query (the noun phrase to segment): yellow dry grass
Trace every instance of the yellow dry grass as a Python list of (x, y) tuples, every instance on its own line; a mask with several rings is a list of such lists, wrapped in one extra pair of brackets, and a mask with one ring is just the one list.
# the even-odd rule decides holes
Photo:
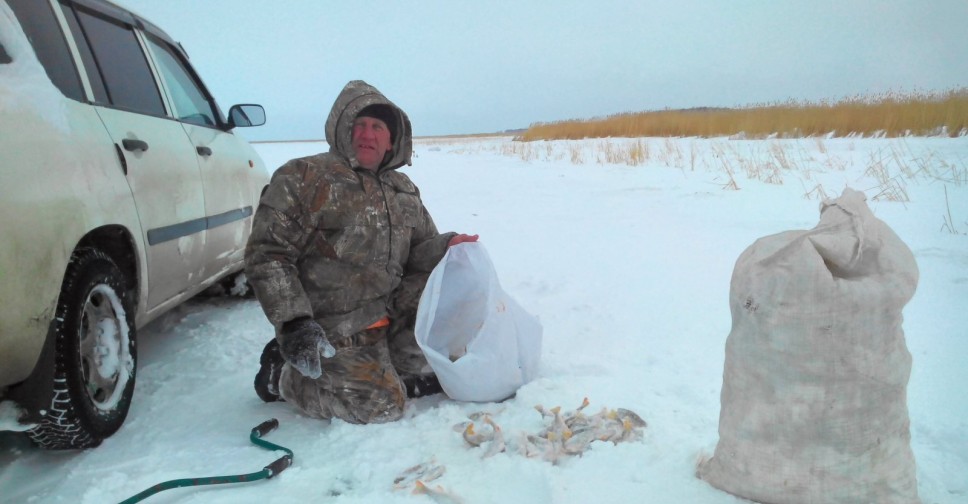
[(621, 137), (709, 137), (744, 135), (748, 138), (826, 136), (879, 136), (888, 137), (936, 135), (956, 136), (968, 133), (968, 87), (936, 93), (889, 93), (872, 97), (856, 96), (833, 102), (805, 103), (792, 101), (785, 103), (755, 105), (733, 109), (705, 108), (627, 113), (589, 120), (572, 120), (533, 124), (517, 138), (525, 141), (542, 140)]

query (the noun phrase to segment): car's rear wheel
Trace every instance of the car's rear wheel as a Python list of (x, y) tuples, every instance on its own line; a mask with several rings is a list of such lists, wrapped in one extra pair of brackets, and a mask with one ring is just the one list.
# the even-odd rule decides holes
[(60, 295), (50, 337), (55, 338), (55, 371), (51, 385), (53, 399), (41, 422), (27, 433), (35, 443), (50, 449), (68, 449), (93, 447), (118, 430), (126, 417), (134, 390), (136, 363), (135, 333), (132, 319), (133, 313), (124, 276), (111, 258), (96, 249), (78, 249), (72, 257)]

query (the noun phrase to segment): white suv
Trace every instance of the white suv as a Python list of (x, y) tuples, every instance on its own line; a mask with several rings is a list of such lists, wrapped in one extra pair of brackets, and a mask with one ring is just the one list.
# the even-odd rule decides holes
[(105, 0), (0, 0), (0, 317), (0, 400), (16, 403), (19, 422), (37, 444), (50, 448), (94, 447), (121, 427), (133, 396), (136, 370), (136, 329), (214, 283), (240, 271), (253, 213), (268, 180), (268, 172), (254, 149), (234, 132), (234, 127), (263, 125), (266, 113), (260, 105), (234, 105), (225, 117), (189, 62), (186, 52), (156, 25)]

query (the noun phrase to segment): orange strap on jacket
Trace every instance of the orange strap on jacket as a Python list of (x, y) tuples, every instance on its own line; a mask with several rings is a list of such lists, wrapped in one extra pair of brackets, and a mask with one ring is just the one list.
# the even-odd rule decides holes
[(390, 321), (387, 316), (383, 316), (383, 317), (366, 327), (366, 330), (382, 328), (390, 325)]

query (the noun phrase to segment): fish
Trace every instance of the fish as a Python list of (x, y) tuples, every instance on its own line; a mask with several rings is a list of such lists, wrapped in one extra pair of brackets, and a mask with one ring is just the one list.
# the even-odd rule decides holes
[(556, 407), (551, 410), (553, 414), (553, 422), (551, 428), (552, 431), (558, 434), (558, 436), (571, 436), (571, 429), (567, 425), (564, 418), (560, 412), (560, 407)]
[(445, 471), (445, 466), (437, 464), (434, 458), (429, 461), (418, 464), (404, 470), (399, 476), (394, 479), (394, 489), (402, 489), (409, 488), (414, 482), (427, 481), (432, 481), (441, 477)]
[[(623, 408), (611, 409), (604, 407), (594, 415), (585, 413), (591, 402), (585, 396), (580, 405), (575, 409), (563, 412), (560, 406), (548, 409), (539, 404), (533, 407), (547, 422), (546, 426), (535, 434), (524, 432), (512, 439), (511, 448), (519, 454), (529, 458), (538, 458), (556, 464), (564, 457), (582, 455), (596, 441), (610, 441), (614, 444), (642, 439), (642, 431), (648, 423), (634, 412)], [(473, 447), (484, 446), (483, 459), (509, 450), (502, 429), (488, 413), (480, 412), (470, 417), (485, 424), (490, 428), (478, 433), (473, 422), (464, 422), (454, 426), (454, 431), (460, 431), (466, 443)]]
[(432, 487), (425, 484), (418, 479), (415, 484), (415, 487), (412, 493), (417, 495), (421, 494), (429, 496), (433, 501), (442, 504), (462, 504), (464, 503), (463, 499), (439, 485)]
[(499, 453), (505, 452), (507, 448), (502, 429), (488, 416), (484, 417), (484, 422), (491, 426), (492, 430), (493, 436), (485, 452), (482, 456), (482, 458), (488, 458)]
[(548, 417), (553, 416), (553, 414), (547, 410), (541, 405), (540, 404), (534, 406), (535, 410), (539, 412), (542, 416), (543, 417)]
[(556, 407), (549, 410), (545, 410), (547, 414), (542, 416), (551, 416), (551, 424), (546, 428), (539, 432), (538, 436), (546, 438), (551, 441), (560, 443), (574, 435), (572, 429), (568, 426), (566, 418), (561, 413), (561, 407)]
[(587, 450), (590, 444), (597, 439), (597, 433), (592, 430), (586, 430), (573, 434), (562, 441), (562, 451), (570, 455), (580, 455)]
[(647, 422), (643, 419), (637, 414), (630, 410), (619, 408), (615, 411), (620, 418), (627, 418), (631, 422), (634, 427), (639, 427), (643, 428), (647, 427)]
[(582, 403), (574, 410), (563, 415), (567, 422), (567, 420), (578, 418), (582, 418), (584, 415), (582, 411), (589, 406), (590, 402), (588, 398), (584, 396)]
[(483, 420), (483, 417), (488, 416), (492, 417), (503, 412), (506, 408), (502, 406), (493, 412), (483, 411), (479, 411), (469, 414), (468, 417), (470, 420), (475, 421)]
[(525, 456), (529, 458), (540, 458), (553, 464), (557, 464), (562, 455), (561, 445), (555, 440), (549, 438), (554, 436), (553, 432), (545, 436), (538, 436), (525, 434), (524, 439), (522, 443)]
[(479, 432), (475, 431), (473, 421), (467, 425), (462, 434), (464, 441), (473, 447), (477, 447), (484, 443), (493, 439), (494, 437), (494, 431), (493, 429), (488, 432)]

